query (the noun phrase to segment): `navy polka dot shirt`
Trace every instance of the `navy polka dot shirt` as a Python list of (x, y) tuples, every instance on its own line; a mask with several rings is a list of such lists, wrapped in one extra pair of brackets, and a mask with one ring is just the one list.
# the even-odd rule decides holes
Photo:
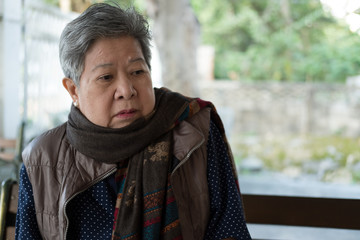
[[(227, 152), (226, 146), (222, 139), (221, 135), (215, 124), (211, 122), (209, 138), (207, 146), (208, 152), (208, 180), (210, 199), (210, 221), (206, 233), (205, 240), (215, 240), (228, 238), (241, 239), (251, 239), (245, 221), (240, 194), (237, 189), (236, 181), (233, 175), (230, 161)], [(83, 239), (90, 240), (111, 239), (112, 229), (113, 225), (116, 196), (116, 184), (113, 175), (98, 183), (74, 198), (67, 207), (67, 213), (70, 223), (67, 235), (67, 239)], [(23, 165), (20, 172), (20, 179), (19, 202), (16, 223), (16, 239), (42, 239), (37, 225), (35, 211), (32, 189), (26, 170)]]

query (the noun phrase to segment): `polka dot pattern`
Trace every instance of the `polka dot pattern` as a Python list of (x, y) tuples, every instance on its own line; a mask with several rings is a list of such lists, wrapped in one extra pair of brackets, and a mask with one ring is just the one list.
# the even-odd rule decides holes
[(116, 197), (117, 197), (113, 188), (109, 182), (111, 179), (115, 179), (113, 175), (107, 179), (96, 184), (81, 194), (77, 195), (67, 206), (67, 212), (70, 224), (67, 236), (71, 237), (71, 239), (87, 239), (91, 240), (94, 239), (111, 239), (112, 228)]
[(19, 240), (32, 239), (42, 239), (37, 225), (36, 216), (33, 197), (32, 187), (28, 177), (24, 166), (22, 166), (20, 172), (19, 194), (18, 207), (16, 219), (16, 228), (15, 239)]
[(207, 147), (208, 151), (208, 179), (210, 198), (210, 221), (207, 230), (205, 239), (210, 240), (230, 238), (231, 237), (235, 239), (251, 239), (250, 235), (245, 222), (240, 194), (237, 188), (235, 177), (233, 175), (231, 164), (227, 153), (227, 149), (219, 131), (214, 123), (211, 122), (209, 138)]

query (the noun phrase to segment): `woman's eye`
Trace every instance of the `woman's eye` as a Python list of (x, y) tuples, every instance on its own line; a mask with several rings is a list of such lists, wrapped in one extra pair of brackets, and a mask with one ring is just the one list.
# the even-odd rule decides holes
[(111, 75), (105, 75), (98, 78), (100, 80), (108, 81), (112, 80), (113, 76)]
[(144, 70), (138, 70), (136, 71), (135, 71), (131, 74), (134, 75), (139, 75), (145, 72)]

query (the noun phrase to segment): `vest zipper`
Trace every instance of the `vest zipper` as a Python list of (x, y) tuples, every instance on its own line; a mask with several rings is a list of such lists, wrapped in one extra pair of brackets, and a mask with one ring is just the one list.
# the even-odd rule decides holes
[(186, 154), (186, 155), (175, 168), (172, 172), (172, 174), (188, 160), (193, 152), (199, 148), (200, 148), (200, 146), (204, 143), (205, 139), (206, 138), (201, 138), (203, 139)]
[(85, 191), (91, 187), (92, 186), (96, 184), (109, 176), (115, 172), (117, 168), (116, 167), (112, 169), (100, 178), (91, 183), (91, 184), (82, 190), (78, 192), (77, 192), (70, 197), (64, 204), (64, 214), (66, 221), (66, 227), (64, 235), (64, 240), (68, 239), (67, 238), (67, 234), (69, 225), (69, 221), (68, 217), (66, 213), (66, 208), (68, 203), (74, 198), (81, 193)]

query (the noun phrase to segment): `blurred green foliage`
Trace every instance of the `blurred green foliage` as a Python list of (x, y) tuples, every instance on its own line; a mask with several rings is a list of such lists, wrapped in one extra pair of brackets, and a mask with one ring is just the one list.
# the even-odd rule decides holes
[[(76, 2), (79, 3), (79, 2), (86, 5), (88, 4), (92, 4), (102, 2), (112, 4), (118, 4), (121, 6), (126, 6), (124, 7), (130, 6), (134, 6), (141, 11), (144, 11), (145, 7), (145, 0), (86, 0), (72, 0), (72, 3)], [(53, 5), (59, 7), (60, 5), (60, 1), (62, 0), (41, 0), (44, 2), (48, 4)]]
[(59, 6), (59, 0), (43, 0), (43, 2), (44, 2), (51, 5)]
[(324, 10), (319, 0), (230, 0), (226, 1), (214, 0), (190, 0), (200, 22), (202, 29), (202, 40), (203, 44), (215, 46), (215, 77), (219, 79), (262, 80), (291, 81), (313, 81), (344, 82), (346, 77), (360, 74), (360, 38), (358, 34), (351, 32), (346, 24), (337, 20)]

